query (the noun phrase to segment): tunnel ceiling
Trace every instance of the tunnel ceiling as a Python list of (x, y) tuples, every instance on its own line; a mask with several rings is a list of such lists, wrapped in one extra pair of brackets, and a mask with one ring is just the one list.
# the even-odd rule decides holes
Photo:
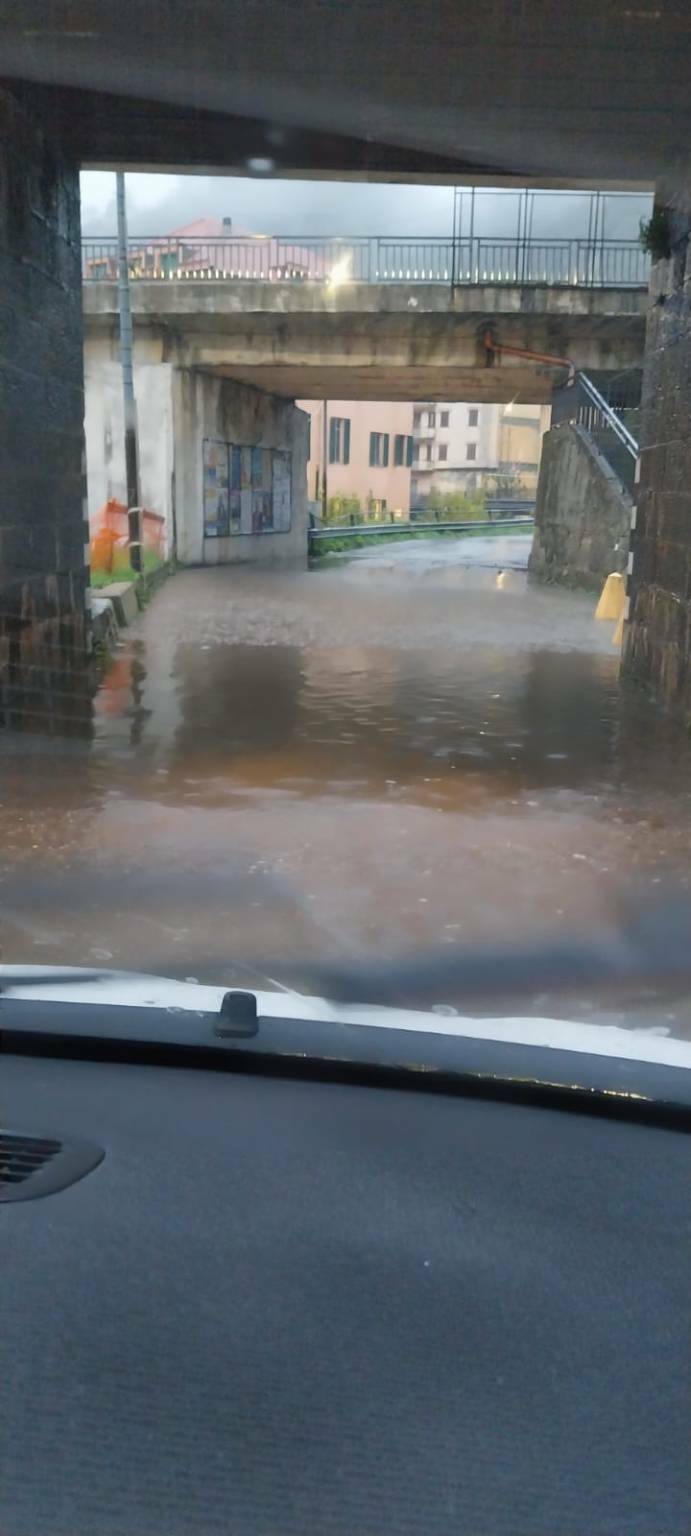
[[(168, 0), (107, 0), (33, 0), (29, 8), (3, 2), (0, 8), (0, 56), (5, 77), (60, 88), (51, 100), (83, 162), (189, 166), (246, 171), (248, 158), (272, 160), (272, 174), (302, 172), (458, 179), (633, 183), (650, 181), (691, 145), (691, 11), (686, 0), (494, 0), (480, 7), (465, 0), (407, 0), (304, 0), (292, 6), (268, 0), (196, 0), (173, 7)], [(107, 111), (99, 97), (109, 92)]]

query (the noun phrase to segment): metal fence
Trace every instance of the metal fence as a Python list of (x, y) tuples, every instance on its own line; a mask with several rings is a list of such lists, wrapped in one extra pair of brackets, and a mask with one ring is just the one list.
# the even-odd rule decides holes
[[(382, 236), (354, 238), (207, 237), (154, 237), (129, 239), (129, 268), (131, 280), (159, 281), (176, 280), (408, 283), (436, 283), (453, 285), (534, 285), (631, 288), (646, 287), (650, 261), (637, 240), (449, 238), (391, 238)], [(82, 272), (85, 282), (117, 280), (117, 240), (84, 238)]]

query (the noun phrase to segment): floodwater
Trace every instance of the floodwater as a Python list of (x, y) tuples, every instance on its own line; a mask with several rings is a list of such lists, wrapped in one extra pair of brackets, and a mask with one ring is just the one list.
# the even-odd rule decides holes
[[(181, 571), (163, 587), (121, 645), (98, 694), (91, 741), (4, 734), (0, 820), (0, 920), (4, 961), (124, 966), (221, 982), (286, 981), (294, 964), (412, 951), (432, 945), (528, 938), (548, 927), (565, 935), (614, 920), (623, 893), (655, 893), (671, 874), (688, 884), (691, 840), (691, 746), (685, 733), (642, 696), (621, 693), (611, 625), (595, 622), (591, 596), (537, 588), (525, 575), (526, 535), (499, 538), (422, 540), (323, 560), (314, 571), (289, 573), (227, 568)], [(676, 996), (544, 997), (536, 986), (534, 997), (490, 1011), (551, 1013), (649, 1026), (691, 1037), (691, 1002)]]

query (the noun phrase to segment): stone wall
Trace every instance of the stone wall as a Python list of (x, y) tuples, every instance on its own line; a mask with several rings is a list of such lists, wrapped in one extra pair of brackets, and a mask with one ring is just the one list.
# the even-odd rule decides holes
[(0, 723), (61, 727), (87, 714), (85, 596), (86, 590), (83, 464), (82, 329), (78, 168), (64, 157), (49, 122), (43, 127), (8, 89), (0, 91)]
[[(309, 442), (309, 417), (290, 401), (219, 376), (196, 370), (175, 369), (172, 374), (175, 459), (175, 493), (178, 559), (185, 564), (255, 563), (260, 564), (307, 564), (307, 462)], [(204, 439), (287, 451), (291, 455), (292, 509), (290, 531), (208, 538), (204, 536), (203, 480), (203, 449)]]
[(656, 207), (670, 209), (671, 256), (653, 264), (650, 288), (643, 386), (639, 479), (629, 587), (630, 609), (624, 644), (624, 674), (652, 687), (661, 698), (691, 718), (691, 159), (656, 191)]
[(530, 571), (543, 581), (599, 590), (608, 574), (626, 569), (629, 544), (632, 504), (617, 477), (583, 428), (575, 424), (563, 423), (544, 434), (536, 502), (534, 539), (529, 564)]

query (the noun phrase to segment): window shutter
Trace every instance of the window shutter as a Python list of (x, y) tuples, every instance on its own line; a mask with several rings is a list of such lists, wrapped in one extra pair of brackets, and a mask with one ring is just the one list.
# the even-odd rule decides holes
[(389, 463), (389, 433), (383, 435), (383, 467), (387, 467)]
[(370, 439), (369, 462), (370, 466), (376, 466), (376, 460), (377, 434), (373, 432), (370, 432)]
[(343, 460), (343, 464), (350, 464), (350, 435), (351, 423), (349, 418), (344, 418)]
[(338, 418), (332, 418), (329, 424), (329, 462), (332, 464), (337, 462), (338, 444)]
[(406, 439), (406, 466), (411, 467), (413, 463), (413, 437), (409, 435)]

